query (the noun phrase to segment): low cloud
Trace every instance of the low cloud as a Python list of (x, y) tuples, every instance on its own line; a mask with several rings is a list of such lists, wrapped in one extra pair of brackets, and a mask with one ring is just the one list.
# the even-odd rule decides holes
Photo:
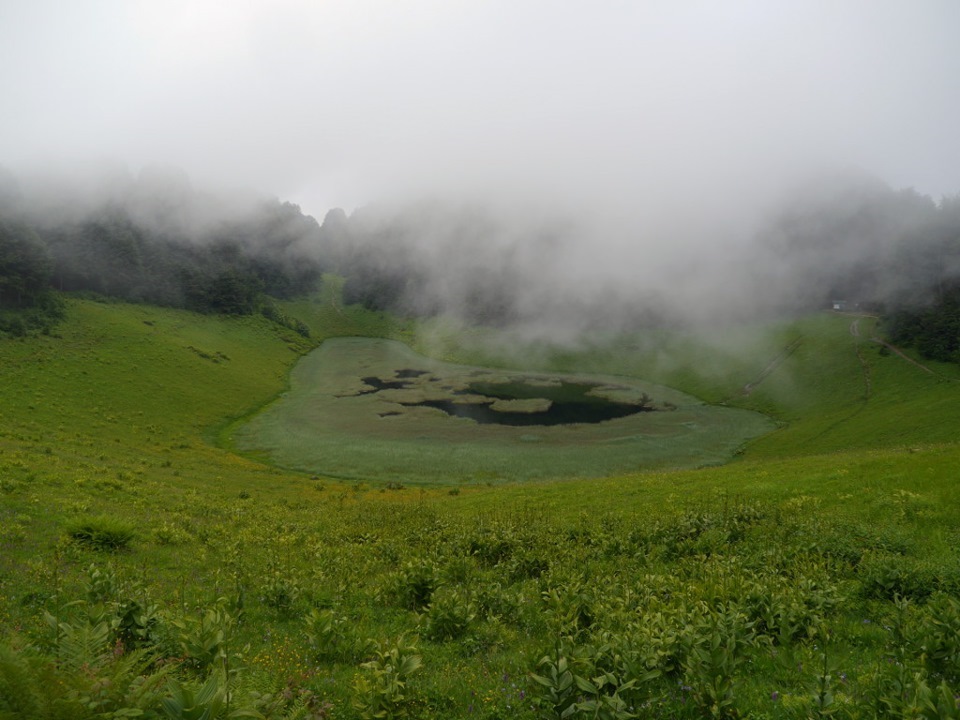
[[(295, 202), (320, 220), (331, 207), (343, 207), (360, 225), (395, 224), (395, 247), (382, 252), (379, 262), (420, 268), (420, 301), (463, 311), (471, 306), (470, 284), (502, 289), (518, 322), (593, 328), (596, 305), (619, 309), (607, 317), (624, 323), (638, 309), (698, 318), (703, 310), (734, 312), (779, 304), (772, 294), (808, 301), (821, 266), (856, 263), (834, 251), (783, 252), (782, 213), (795, 205), (798, 183), (837, 174), (874, 176), (888, 188), (913, 188), (936, 201), (960, 190), (960, 97), (955, 90), (960, 64), (954, 29), (960, 25), (960, 6), (950, 0), (811, 2), (788, 5), (763, 2), (548, 3), (541, 0), (483, 3), (280, 0), (137, 2), (98, 0), (75, 7), (39, 0), (0, 9), (0, 79), (6, 111), (0, 118), (0, 161), (22, 177), (63, 162), (107, 162), (134, 176), (156, 165), (181, 167), (197, 186), (226, 185)], [(147, 197), (138, 211), (155, 223), (178, 221)], [(375, 228), (355, 234), (361, 244), (389, 233)], [(78, 185), (93, 196), (108, 190), (84, 179)], [(904, 229), (894, 222), (878, 235), (900, 236)], [(874, 235), (860, 239), (875, 252), (882, 244)], [(816, 292), (830, 292), (830, 277), (817, 281)], [(70, 211), (51, 200), (49, 213)], [(171, 192), (160, 177), (157, 193)]]

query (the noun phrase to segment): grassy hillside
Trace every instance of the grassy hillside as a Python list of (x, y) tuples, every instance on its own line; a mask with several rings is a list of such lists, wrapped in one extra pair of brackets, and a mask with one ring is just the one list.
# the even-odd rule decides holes
[[(573, 482), (415, 487), (350, 484), (271, 468), (223, 449), (226, 428), (284, 391), (292, 363), (325, 336), (348, 335), (396, 336), (449, 361), (517, 365), (490, 333), (415, 327), (337, 304), (335, 287), (315, 302), (283, 307), (313, 330), (310, 341), (262, 318), (226, 319), (147, 307), (72, 301), (56, 335), (0, 342), (0, 718), (114, 717), (138, 707), (148, 717), (192, 717), (186, 706), (220, 703), (219, 716), (242, 709), (266, 717), (735, 717), (804, 718), (837, 712), (855, 717), (955, 717), (960, 677), (960, 519), (955, 370), (937, 365), (933, 376), (871, 342), (866, 319), (852, 336), (849, 317), (825, 316), (779, 326), (747, 328), (722, 343), (690, 336), (628, 338), (580, 350), (525, 349), (528, 367), (639, 376), (730, 405), (766, 410), (784, 425), (748, 447), (738, 462), (718, 468), (638, 474)], [(798, 338), (800, 342), (747, 396), (741, 392)]]

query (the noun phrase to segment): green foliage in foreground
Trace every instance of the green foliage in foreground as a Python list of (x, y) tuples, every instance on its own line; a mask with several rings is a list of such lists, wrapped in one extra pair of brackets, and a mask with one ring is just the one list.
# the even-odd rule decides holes
[[(238, 497), (221, 505), (196, 496), (190, 506), (168, 508), (185, 535), (175, 546), (139, 539), (125, 553), (106, 555), (67, 535), (26, 562), (23, 578), (5, 577), (4, 615), (9, 633), (0, 652), (0, 711), (11, 717), (105, 717), (136, 709), (154, 717), (229, 717), (471, 717), (811, 717), (839, 711), (854, 717), (956, 717), (956, 707), (943, 706), (960, 685), (960, 562), (954, 543), (957, 514), (954, 492), (933, 484), (873, 483), (865, 500), (815, 487), (809, 495), (788, 475), (780, 492), (731, 496), (703, 489), (661, 511), (675, 481), (703, 483), (696, 473), (618, 480), (656, 503), (613, 512), (604, 500), (575, 509), (576, 490), (553, 492), (549, 509), (540, 510), (530, 488), (475, 491), (454, 496), (315, 489), (294, 504)], [(510, 509), (485, 509), (505, 492)], [(600, 494), (615, 491), (614, 481), (598, 481)], [(903, 458), (883, 456), (881, 462), (899, 464)]]
[[(873, 403), (845, 423), (863, 430), (858, 451), (824, 452), (848, 431), (817, 419), (817, 411), (842, 413), (844, 382), (823, 379), (806, 401), (780, 380), (738, 403), (769, 402), (791, 424), (731, 465), (694, 471), (664, 471), (577, 482), (412, 488), (353, 485), (272, 469), (217, 448), (212, 442), (227, 424), (281, 393), (292, 361), (330, 334), (407, 334), (381, 316), (340, 308), (329, 295), (312, 306), (283, 305), (283, 312), (310, 325), (312, 339), (261, 318), (220, 319), (155, 308), (72, 302), (58, 334), (2, 343), (0, 449), (0, 718), (241, 717), (290, 718), (660, 718), (956, 717), (960, 676), (960, 491), (955, 482), (960, 446), (914, 442), (928, 417), (901, 416), (905, 444), (878, 448), (897, 404), (877, 388), (902, 382), (942, 423), (953, 421), (902, 359), (884, 357), (873, 365)], [(847, 324), (833, 318), (803, 327), (823, 367), (859, 365)], [(98, 545), (85, 538), (113, 528), (125, 541)], [(696, 382), (720, 392), (720, 374)], [(936, 390), (948, 399), (954, 385), (944, 379)], [(593, 364), (624, 362), (595, 353)]]

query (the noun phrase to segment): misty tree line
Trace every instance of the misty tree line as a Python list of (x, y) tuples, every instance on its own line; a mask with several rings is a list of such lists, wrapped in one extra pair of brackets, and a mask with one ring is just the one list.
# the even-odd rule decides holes
[[(504, 325), (516, 319), (519, 295), (526, 271), (514, 247), (495, 247), (491, 241), (501, 230), (490, 215), (478, 210), (457, 210), (431, 205), (415, 205), (398, 212), (384, 212), (382, 208), (361, 208), (349, 216), (337, 208), (327, 213), (322, 226), (325, 246), (338, 273), (344, 276), (343, 301), (347, 304), (359, 304), (370, 310), (391, 312), (406, 316), (428, 317), (446, 313), (468, 322), (493, 326)], [(525, 236), (523, 241), (529, 250), (549, 256), (549, 239), (539, 236)]]
[(40, 328), (47, 330), (62, 317), (63, 308), (61, 300), (51, 292), (50, 283), (52, 262), (41, 240), (31, 228), (21, 223), (7, 221), (0, 216), (0, 334), (6, 333), (18, 336), (26, 333), (29, 329)]
[(318, 261), (289, 252), (291, 245), (300, 238), (300, 221), (305, 219), (295, 206), (279, 204), (268, 209), (269, 214), (250, 220), (230, 223), (201, 238), (159, 234), (137, 224), (121, 210), (109, 210), (74, 225), (52, 228), (43, 233), (47, 248), (53, 259), (52, 282), (56, 289), (64, 291), (88, 291), (132, 301), (182, 307), (202, 312), (248, 314), (254, 312), (261, 293), (287, 299), (314, 289), (321, 272)]
[[(926, 357), (960, 363), (960, 196), (943, 198), (939, 203), (910, 189), (896, 190), (870, 177), (834, 178), (800, 189), (759, 227), (748, 257), (743, 257), (745, 291), (754, 301), (747, 311), (792, 314), (828, 309), (840, 300), (844, 307), (882, 316), (888, 337), (896, 344), (915, 347)], [(563, 241), (562, 232), (522, 238), (529, 255), (518, 259), (516, 246), (508, 245), (491, 254), (478, 251), (498, 229), (489, 219), (468, 212), (452, 215), (421, 208), (416, 211), (378, 218), (372, 211), (360, 211), (349, 217), (341, 212), (330, 212), (322, 225), (326, 243), (335, 251), (336, 265), (346, 277), (344, 300), (374, 309), (414, 315), (452, 312), (469, 321), (493, 325), (506, 324), (518, 319), (522, 284), (530, 279), (530, 267), (542, 266), (548, 276), (551, 256)], [(566, 308), (595, 327), (604, 325), (604, 313), (620, 317), (628, 311), (636, 322), (618, 327), (646, 328), (676, 322), (664, 292), (642, 292), (651, 282), (641, 271), (630, 307), (614, 292), (594, 289), (593, 305), (577, 306), (567, 287), (550, 287), (542, 305)], [(723, 318), (725, 308), (704, 309)], [(422, 243), (421, 239), (439, 237), (443, 241)]]
[(54, 291), (87, 293), (127, 301), (185, 308), (204, 313), (249, 314), (259, 311), (306, 334), (306, 325), (285, 319), (266, 297), (286, 299), (307, 294), (317, 287), (323, 268), (316, 251), (320, 227), (293, 204), (262, 200), (233, 217), (219, 217), (215, 207), (201, 223), (206, 198), (181, 187), (174, 198), (162, 198), (147, 211), (115, 196), (95, 205), (51, 215), (18, 193), (16, 185), (7, 178), (6, 186), (0, 189), (0, 331), (19, 335), (32, 328), (46, 328), (59, 317), (61, 304)]
[(763, 239), (783, 251), (786, 262), (802, 270), (798, 275), (807, 292), (803, 296), (806, 308), (842, 300), (846, 307), (882, 316), (885, 333), (893, 344), (916, 348), (924, 357), (949, 362), (960, 362), (960, 196), (943, 198), (939, 203), (910, 189), (897, 191), (875, 181), (861, 181), (813, 198), (805, 198), (778, 216)]
[[(564, 240), (562, 228), (525, 233), (503, 243), (504, 227), (488, 213), (473, 207), (452, 212), (430, 205), (390, 213), (367, 207), (351, 214), (332, 209), (321, 225), (292, 204), (252, 197), (226, 211), (213, 198), (193, 190), (183, 178), (166, 175), (119, 179), (98, 202), (76, 202), (54, 191), (44, 203), (21, 191), (13, 178), (0, 172), (0, 332), (17, 334), (51, 325), (63, 310), (57, 291), (94, 293), (105, 297), (184, 308), (207, 313), (248, 314), (259, 311), (279, 322), (289, 322), (268, 299), (301, 297), (315, 290), (324, 271), (344, 276), (344, 302), (410, 316), (450, 313), (477, 324), (504, 325), (544, 308), (573, 308), (578, 301), (566, 286), (549, 287), (533, 299), (523, 292), (532, 266), (547, 271)], [(749, 288), (757, 306), (773, 307), (778, 312), (804, 312), (826, 308), (839, 299), (848, 307), (882, 315), (891, 342), (916, 348), (927, 357), (960, 363), (960, 196), (934, 201), (911, 190), (894, 190), (875, 180), (860, 178), (811, 186), (794, 194), (759, 230), (744, 265), (759, 268)], [(672, 321), (663, 295), (634, 296), (626, 310), (644, 327)], [(623, 315), (622, 297), (596, 292), (591, 306), (575, 309), (593, 325), (602, 325), (605, 313)]]

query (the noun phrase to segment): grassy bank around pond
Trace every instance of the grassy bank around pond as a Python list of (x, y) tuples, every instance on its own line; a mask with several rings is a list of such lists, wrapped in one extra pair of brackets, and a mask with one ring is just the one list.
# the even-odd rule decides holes
[[(284, 309), (312, 327), (309, 341), (262, 318), (217, 318), (149, 307), (69, 301), (67, 318), (54, 335), (0, 342), (0, 718), (189, 717), (188, 706), (275, 718), (807, 717), (956, 717), (960, 631), (960, 519), (952, 369), (939, 367), (935, 378), (851, 335), (843, 317), (818, 317), (743, 335), (765, 351), (743, 356), (719, 352), (708, 373), (695, 375), (704, 345), (692, 337), (664, 338), (660, 355), (634, 338), (586, 350), (529, 354), (534, 369), (636, 375), (732, 405), (767, 409), (786, 424), (727, 466), (621, 475), (584, 481), (422, 486), (349, 482), (272, 468), (216, 445), (223, 428), (284, 392), (292, 364), (325, 336), (369, 334), (427, 344), (411, 325), (327, 301)], [(508, 364), (510, 357), (473, 342), (479, 331), (438, 345), (435, 331), (430, 342), (445, 359)], [(797, 334), (806, 341), (749, 395), (736, 394)], [(864, 367), (870, 368), (871, 396), (864, 399)]]

